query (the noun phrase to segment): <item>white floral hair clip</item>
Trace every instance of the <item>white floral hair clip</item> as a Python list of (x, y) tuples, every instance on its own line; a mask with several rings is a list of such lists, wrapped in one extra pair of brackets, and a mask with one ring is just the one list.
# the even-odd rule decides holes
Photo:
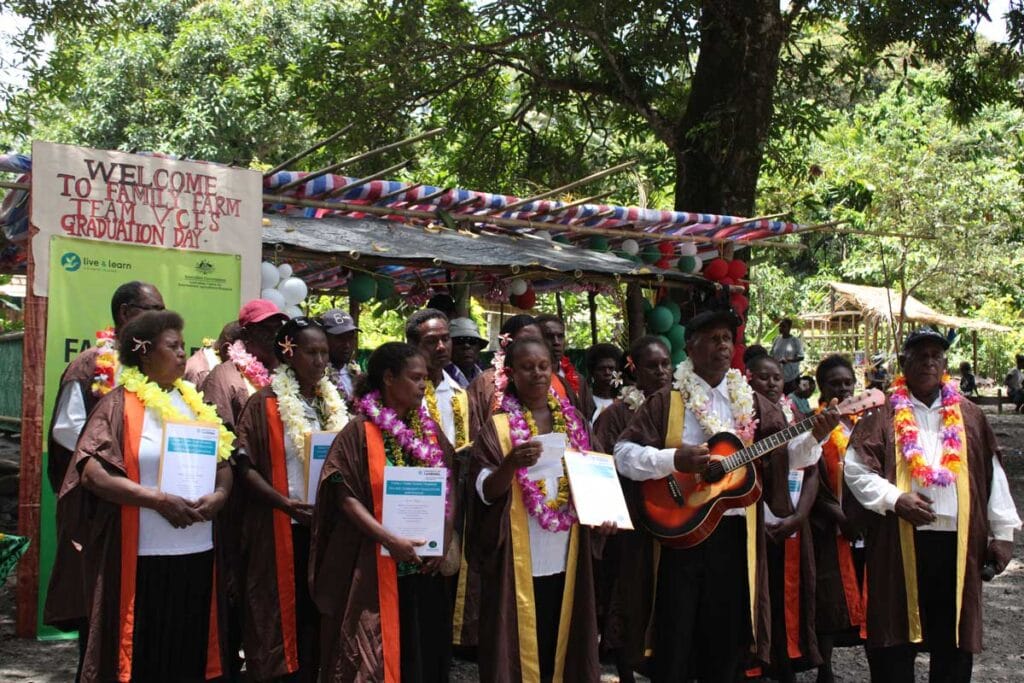
[(134, 344), (132, 351), (138, 351), (141, 349), (142, 353), (144, 354), (148, 353), (151, 342), (148, 340), (142, 340), (138, 338), (133, 337), (132, 340)]

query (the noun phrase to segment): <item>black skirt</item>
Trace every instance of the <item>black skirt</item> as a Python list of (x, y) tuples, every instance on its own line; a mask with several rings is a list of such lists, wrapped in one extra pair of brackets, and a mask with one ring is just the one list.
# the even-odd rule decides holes
[(204, 681), (205, 676), (212, 587), (214, 554), (212, 550), (203, 553), (175, 556), (140, 556), (137, 561), (135, 616), (133, 639), (132, 681), (169, 682)]

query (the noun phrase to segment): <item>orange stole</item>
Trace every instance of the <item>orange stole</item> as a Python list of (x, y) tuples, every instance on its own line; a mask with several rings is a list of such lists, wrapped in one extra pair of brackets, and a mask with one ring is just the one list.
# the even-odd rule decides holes
[[(837, 560), (844, 592), (845, 600), (851, 626), (862, 626), (865, 621), (862, 595), (859, 588), (849, 540), (840, 532), (835, 538), (837, 553)], [(838, 500), (842, 501), (843, 481), (843, 461), (848, 440), (843, 425), (838, 425), (823, 446), (821, 455), (826, 471), (826, 484), (834, 494)], [(843, 437), (838, 438), (835, 430), (839, 430)]]
[[(401, 682), (400, 659), (400, 620), (398, 600), (397, 566), (393, 558), (383, 556), (379, 550), (375, 548), (383, 657), (385, 683), (397, 683)], [(368, 421), (364, 423), (368, 460), (368, 469), (373, 500), (374, 516), (378, 523), (382, 523), (384, 471), (386, 464), (385, 448), (382, 434), (375, 425)]]
[(800, 648), (801, 608), (802, 603), (800, 587), (801, 535), (798, 531), (794, 536), (786, 538), (784, 544), (784, 597), (785, 601), (784, 616), (786, 630), (787, 654), (790, 659), (796, 659), (802, 656)]
[[(297, 652), (297, 626), (293, 544), (290, 518), (284, 511), (274, 509), (272, 513), (272, 524), (279, 607), (285, 663), (289, 674), (297, 671), (299, 667)], [(271, 475), (271, 485), (279, 493), (288, 498), (288, 486), (283, 424), (280, 417), (276, 397), (267, 397), (265, 405), (267, 422)]]
[[(130, 683), (133, 661), (133, 645), (140, 512), (138, 507), (121, 505), (121, 577), (119, 602), (118, 649), (118, 682)], [(136, 394), (126, 391), (124, 409), (123, 456), (126, 477), (137, 485), (140, 480), (139, 452), (145, 416), (145, 407)], [(217, 569), (214, 563), (205, 675), (207, 679), (217, 678), (222, 675), (220, 652), (216, 585)]]
[(551, 379), (551, 387), (559, 398), (563, 400), (568, 400), (568, 393), (564, 381), (557, 373), (553, 372)]

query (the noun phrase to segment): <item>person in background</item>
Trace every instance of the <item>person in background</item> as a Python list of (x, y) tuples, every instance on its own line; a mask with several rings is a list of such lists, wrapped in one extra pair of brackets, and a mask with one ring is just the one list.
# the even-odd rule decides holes
[(772, 345), (770, 355), (780, 363), (783, 370), (784, 390), (787, 395), (795, 390), (800, 373), (800, 364), (803, 360), (805, 355), (803, 341), (799, 338), (791, 334), (793, 324), (791, 319), (785, 318), (779, 322), (779, 333)]
[(561, 395), (565, 395), (589, 422), (593, 414), (595, 407), (587, 384), (582, 382), (574, 365), (565, 353), (566, 334), (564, 321), (555, 314), (542, 314), (535, 318), (544, 339), (552, 351), (552, 367), (554, 374), (551, 386)]
[(455, 318), (450, 321), (449, 325), (452, 341), (451, 363), (444, 370), (457, 381), (462, 388), (468, 388), (471, 382), (484, 371), (479, 362), (481, 352), (488, 344), (488, 340), (480, 334), (475, 322), (469, 318)]
[(443, 313), (449, 320), (457, 316), (457, 303), (453, 297), (446, 293), (441, 293), (433, 295), (426, 304), (425, 308), (430, 309), (437, 310)]
[(1007, 396), (1015, 405), (1018, 412), (1024, 409), (1024, 355), (1018, 353), (1015, 358), (1015, 366), (1007, 375), (1005, 379), (1005, 383), (1007, 390)]
[(994, 434), (983, 413), (975, 404), (962, 398), (947, 373), (946, 354), (950, 342), (930, 327), (912, 331), (904, 341), (900, 362), (904, 376), (896, 378), (888, 401), (880, 409), (862, 418), (850, 439), (845, 459), (844, 481), (866, 513), (867, 656), (873, 682), (912, 683), (915, 679), (915, 660), (919, 651), (930, 652), (930, 679), (958, 683), (971, 681), (974, 654), (982, 651), (982, 579), (986, 573), (999, 574), (1007, 567), (1013, 553), (1013, 532), (1021, 527)]
[(884, 353), (879, 353), (872, 357), (871, 362), (865, 373), (865, 382), (868, 389), (878, 389), (882, 391), (887, 391), (889, 386), (889, 373), (886, 364), (887, 358)]
[(227, 351), (229, 346), (239, 338), (241, 329), (237, 321), (231, 321), (222, 328), (217, 340), (203, 339), (203, 345), (192, 354), (186, 363), (184, 379), (201, 388), (206, 377), (215, 367), (228, 359)]
[(815, 379), (807, 374), (799, 378), (796, 390), (790, 393), (789, 397), (796, 409), (801, 419), (808, 417), (814, 412), (810, 405), (810, 400), (816, 389)]
[(612, 344), (598, 344), (588, 348), (586, 356), (587, 380), (589, 387), (589, 393), (594, 404), (594, 411), (591, 417), (591, 424), (595, 423), (599, 415), (614, 402), (617, 394), (616, 378), (621, 384), (621, 376), (620, 371), (624, 362), (622, 350)]
[(328, 335), (331, 372), (337, 388), (343, 399), (351, 406), (353, 402), (355, 382), (360, 373), (359, 363), (355, 361), (359, 328), (350, 314), (340, 309), (330, 309), (317, 319)]
[(973, 374), (971, 364), (965, 361), (960, 364), (960, 380), (959, 385), (961, 393), (966, 396), (977, 395), (978, 392), (975, 375)]
[[(53, 492), (59, 494), (75, 451), (77, 442), (89, 416), (101, 398), (116, 387), (120, 368), (117, 345), (117, 334), (129, 321), (149, 310), (164, 310), (164, 300), (155, 285), (133, 280), (121, 285), (114, 291), (110, 303), (111, 318), (115, 327), (97, 332), (97, 344), (77, 356), (62, 373), (50, 427), (47, 461), (47, 478)], [(56, 512), (57, 546), (44, 611), (44, 623), (64, 631), (79, 630), (79, 662), (76, 680), (80, 678), (82, 665), (87, 647), (88, 625), (84, 620), (87, 610), (88, 588), (83, 589), (81, 578), (83, 574), (81, 546), (83, 529), (74, 528), (77, 523), (84, 522), (87, 511), (79, 509), (83, 499), (78, 488), (59, 499)]]

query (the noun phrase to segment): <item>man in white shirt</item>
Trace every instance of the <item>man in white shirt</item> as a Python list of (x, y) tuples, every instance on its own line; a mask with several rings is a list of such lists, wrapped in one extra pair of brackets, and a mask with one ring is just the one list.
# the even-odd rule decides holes
[(857, 424), (846, 453), (845, 482), (865, 511), (867, 592), (867, 653), (873, 681), (913, 682), (915, 656), (920, 649), (930, 652), (931, 680), (965, 682), (971, 680), (973, 657), (982, 647), (982, 577), (1001, 573), (1012, 557), (1013, 531), (1021, 525), (1000, 460), (998, 445), (984, 415), (971, 401), (961, 400), (955, 384), (947, 381), (946, 337), (925, 327), (908, 335), (900, 358), (904, 377), (896, 379), (889, 403)]
[(431, 416), (441, 427), (450, 443), (456, 448), (460, 448), (468, 443), (468, 422), (469, 414), (465, 391), (444, 369), (451, 361), (452, 344), (448, 319), (440, 310), (425, 308), (412, 314), (406, 324), (406, 334), (407, 342), (417, 347), (427, 359), (428, 381), (424, 404)]
[[(738, 681), (749, 661), (750, 650), (762, 663), (769, 660), (770, 621), (763, 508), (757, 501), (746, 508), (731, 508), (704, 540), (689, 548), (674, 547), (671, 541), (662, 540), (654, 604), (654, 657), (652, 678), (656, 683), (684, 681), (696, 676), (699, 680)], [(721, 430), (735, 433), (752, 419), (757, 419), (756, 440), (786, 428), (786, 421), (779, 406), (753, 393), (742, 374), (730, 370), (739, 318), (730, 309), (700, 312), (686, 324), (686, 350), (693, 369), (681, 364), (673, 387), (654, 394), (639, 410), (613, 450), (619, 474), (634, 481), (662, 479), (676, 472), (702, 473), (710, 462), (707, 440)], [(839, 422), (831, 412), (815, 416), (814, 431), (789, 446), (789, 466), (796, 470), (814, 464), (820, 456), (818, 445)], [(680, 443), (670, 443), (670, 435), (681, 433)]]
[(359, 328), (350, 314), (340, 309), (331, 309), (323, 314), (318, 320), (327, 332), (332, 375), (343, 399), (351, 406), (354, 400), (355, 381), (359, 374), (359, 365), (354, 360), (357, 344)]

